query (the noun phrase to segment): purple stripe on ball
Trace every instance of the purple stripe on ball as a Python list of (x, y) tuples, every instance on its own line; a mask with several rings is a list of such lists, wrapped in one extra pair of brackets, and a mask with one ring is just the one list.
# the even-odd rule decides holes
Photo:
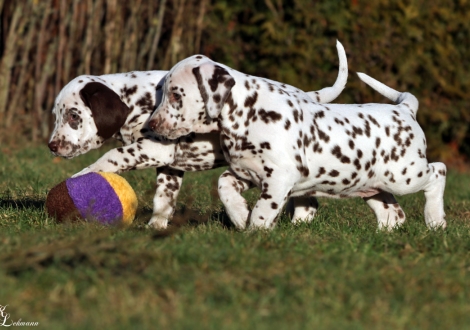
[(90, 173), (74, 178), (70, 178), (65, 181), (70, 195), (76, 207), (84, 219), (90, 218), (95, 219), (104, 224), (111, 224), (121, 219), (123, 215), (123, 211), (121, 203), (116, 193), (109, 183), (100, 175), (96, 173)]

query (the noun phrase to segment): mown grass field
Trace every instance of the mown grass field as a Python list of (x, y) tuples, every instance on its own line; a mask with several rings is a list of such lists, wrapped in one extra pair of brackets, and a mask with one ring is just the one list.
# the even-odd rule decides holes
[[(39, 328), (50, 329), (353, 329), (461, 329), (470, 328), (470, 175), (449, 172), (446, 194), (447, 231), (428, 231), (424, 224), (423, 213), (424, 199), (422, 193), (398, 198), (407, 215), (407, 222), (402, 228), (389, 233), (377, 232), (373, 214), (360, 199), (338, 200), (321, 199), (318, 215), (312, 223), (293, 226), (284, 215), (274, 231), (239, 232), (230, 227), (214, 192), (219, 170), (186, 175), (179, 201), (179, 209), (174, 226), (162, 233), (147, 229), (145, 225), (150, 215), (154, 184), (154, 170), (138, 171), (124, 174), (139, 195), (140, 206), (138, 217), (129, 229), (106, 228), (91, 223), (57, 224), (44, 214), (44, 202), (49, 189), (98, 158), (105, 151), (96, 151), (69, 161), (51, 158), (45, 146), (25, 148), (3, 149), (0, 156), (0, 305), (6, 305), (11, 320), (39, 322)], [(255, 202), (257, 191), (246, 193), (250, 202)]]

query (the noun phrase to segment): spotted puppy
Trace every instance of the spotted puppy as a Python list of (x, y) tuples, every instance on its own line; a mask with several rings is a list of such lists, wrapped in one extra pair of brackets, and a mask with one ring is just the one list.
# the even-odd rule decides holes
[[(75, 175), (101, 171), (120, 173), (124, 171), (153, 167), (158, 168), (156, 192), (153, 202), (153, 215), (148, 224), (157, 228), (165, 228), (174, 211), (176, 199), (182, 182), (184, 172), (206, 170), (227, 165), (220, 147), (217, 121), (207, 118), (201, 127), (205, 134), (193, 134), (169, 141), (158, 136), (146, 127), (149, 117), (161, 99), (161, 87), (167, 71), (150, 71), (96, 76), (79, 76), (67, 84), (57, 96), (53, 110), (56, 118), (55, 127), (49, 142), (49, 148), (54, 155), (66, 158), (71, 158), (100, 147), (108, 138), (114, 138), (122, 142), (124, 146), (109, 151), (94, 163)], [(310, 96), (319, 102), (330, 102), (340, 94), (347, 80), (347, 62), (344, 48), (339, 44), (340, 69), (337, 80), (333, 86), (316, 92), (311, 92)], [(309, 205), (316, 205), (316, 198), (297, 198), (294, 202), (294, 219), (302, 219), (313, 213)], [(244, 186), (244, 182), (235, 182), (240, 186)]]
[[(390, 229), (402, 224), (406, 217), (392, 194), (402, 195), (424, 190), (426, 199), (425, 210), (425, 221), (429, 228), (445, 227), (443, 204), (446, 169), (443, 163), (428, 163), (426, 156), (426, 142), (424, 134), (416, 120), (418, 101), (412, 94), (397, 92), (365, 74), (358, 74), (363, 81), (397, 104), (365, 104), (357, 105), (319, 104), (312, 102), (306, 94), (290, 86), (241, 73), (201, 55), (196, 55), (181, 61), (171, 69), (163, 88), (163, 99), (153, 115), (150, 125), (158, 134), (172, 138), (198, 131), (203, 113), (221, 122), (221, 147), (231, 167), (219, 179), (219, 194), (229, 216), (238, 227), (272, 228), (280, 211), (289, 196), (362, 197), (376, 214), (379, 228)], [(251, 212), (240, 194), (241, 189), (234, 182), (255, 183), (262, 191), (259, 199)]]

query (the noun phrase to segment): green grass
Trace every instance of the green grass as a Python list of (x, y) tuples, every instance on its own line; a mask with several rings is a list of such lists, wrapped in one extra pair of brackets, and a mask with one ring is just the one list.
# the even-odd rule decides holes
[[(239, 232), (227, 225), (227, 218), (213, 190), (220, 170), (186, 174), (178, 205), (177, 224), (165, 231), (157, 232), (144, 228), (150, 216), (155, 177), (153, 169), (123, 174), (138, 193), (140, 205), (137, 218), (129, 229), (106, 228), (92, 223), (58, 224), (44, 214), (44, 201), (50, 188), (98, 158), (104, 151), (96, 151), (69, 161), (56, 162), (42, 145), (13, 151), (4, 150), (0, 158), (0, 305), (6, 305), (11, 320), (35, 321), (44, 329), (273, 329), (461, 329), (470, 327), (470, 176), (450, 171), (445, 198), (448, 227), (446, 231), (427, 231), (423, 217), (424, 198), (422, 193), (398, 198), (407, 215), (407, 222), (403, 227), (390, 233), (378, 232), (373, 214), (360, 199), (339, 200), (321, 199), (318, 215), (311, 224), (291, 225), (284, 214), (274, 231)], [(245, 194), (251, 204), (255, 202), (258, 192), (252, 191)]]

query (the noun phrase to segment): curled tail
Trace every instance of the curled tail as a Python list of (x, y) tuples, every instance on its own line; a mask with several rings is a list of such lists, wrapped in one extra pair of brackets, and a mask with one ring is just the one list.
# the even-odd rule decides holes
[(348, 67), (346, 54), (344, 48), (338, 40), (336, 44), (339, 60), (339, 70), (337, 78), (333, 86), (324, 88), (318, 91), (312, 91), (307, 93), (313, 100), (319, 103), (328, 103), (332, 101), (338, 97), (344, 88), (346, 84), (348, 76)]
[(392, 101), (402, 105), (406, 106), (410, 109), (415, 117), (418, 110), (419, 103), (416, 97), (410, 93), (406, 92), (400, 92), (393, 89), (389, 87), (375, 79), (363, 73), (357, 73), (360, 79), (375, 90), (384, 96)]

